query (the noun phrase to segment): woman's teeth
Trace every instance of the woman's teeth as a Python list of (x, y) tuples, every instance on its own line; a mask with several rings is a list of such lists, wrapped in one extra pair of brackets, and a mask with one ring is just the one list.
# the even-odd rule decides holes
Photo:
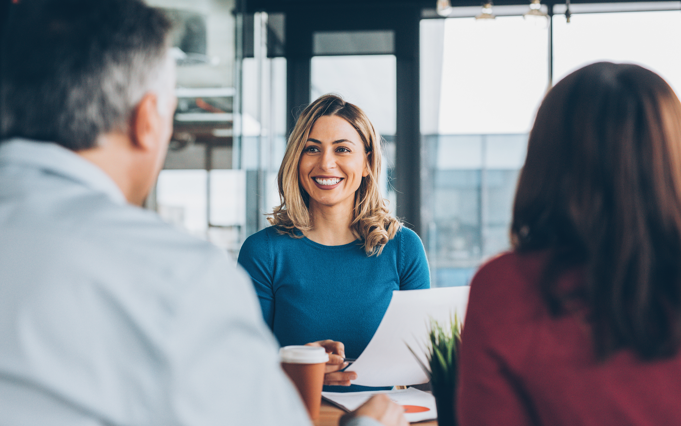
[(315, 181), (319, 184), (325, 186), (329, 186), (334, 185), (340, 182), (342, 180), (339, 178), (330, 178), (326, 179), (320, 178), (314, 178)]

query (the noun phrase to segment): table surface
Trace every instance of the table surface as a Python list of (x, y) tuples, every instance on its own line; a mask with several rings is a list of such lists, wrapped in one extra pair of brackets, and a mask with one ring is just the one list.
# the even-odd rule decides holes
[[(314, 426), (338, 426), (338, 421), (340, 417), (344, 414), (344, 411), (339, 408), (332, 405), (325, 401), (322, 401), (320, 412), (320, 418), (313, 422)], [(421, 426), (437, 426), (437, 420), (433, 420), (431, 421), (419, 422), (414, 424)]]

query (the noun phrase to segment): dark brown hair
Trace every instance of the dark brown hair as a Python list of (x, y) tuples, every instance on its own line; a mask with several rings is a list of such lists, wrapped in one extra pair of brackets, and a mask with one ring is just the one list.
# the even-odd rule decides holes
[[(554, 315), (564, 314), (567, 300), (576, 297), (586, 302), (596, 353), (602, 360), (621, 348), (629, 348), (644, 359), (662, 358), (677, 353), (681, 339), (681, 104), (669, 85), (655, 73), (636, 65), (603, 62), (587, 66), (569, 75), (550, 90), (539, 109), (530, 137), (526, 162), (521, 173), (515, 200), (511, 233), (514, 248), (519, 251), (548, 250), (549, 256), (541, 286), (546, 302)], [(557, 277), (568, 269), (577, 266), (584, 267), (586, 280), (579, 291), (566, 294), (557, 287)]]

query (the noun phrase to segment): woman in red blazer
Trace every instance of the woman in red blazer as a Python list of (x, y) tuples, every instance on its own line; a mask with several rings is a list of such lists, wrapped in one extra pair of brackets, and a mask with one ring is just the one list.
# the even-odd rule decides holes
[(681, 103), (668, 84), (654, 72), (632, 64), (595, 63), (572, 73), (550, 90), (539, 109), (529, 140), (527, 158), (518, 183), (511, 230), (513, 250), (487, 262), (473, 278), (460, 355), (460, 377), (457, 406), (460, 426), (479, 425), (681, 425), (681, 159)]

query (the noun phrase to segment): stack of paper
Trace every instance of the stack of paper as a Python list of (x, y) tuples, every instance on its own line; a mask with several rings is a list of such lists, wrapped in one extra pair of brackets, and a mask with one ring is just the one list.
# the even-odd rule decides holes
[(347, 411), (354, 411), (372, 396), (381, 393), (386, 394), (395, 402), (405, 407), (405, 416), (409, 423), (437, 419), (437, 414), (435, 400), (432, 394), (428, 392), (424, 392), (413, 388), (399, 390), (385, 391), (353, 392), (347, 392), (343, 393), (335, 392), (323, 392), (322, 395), (325, 400)]

